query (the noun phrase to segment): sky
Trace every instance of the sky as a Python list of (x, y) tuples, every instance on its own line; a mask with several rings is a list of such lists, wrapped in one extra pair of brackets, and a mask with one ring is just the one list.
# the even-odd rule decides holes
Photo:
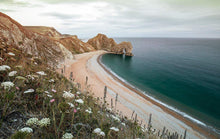
[(220, 38), (220, 0), (0, 0), (0, 11), (8, 15), (23, 25), (34, 26), (48, 26), (53, 27), (63, 34), (67, 34), (78, 35), (79, 38), (90, 38), (99, 33), (103, 33), (110, 37), (165, 37), (208, 38)]

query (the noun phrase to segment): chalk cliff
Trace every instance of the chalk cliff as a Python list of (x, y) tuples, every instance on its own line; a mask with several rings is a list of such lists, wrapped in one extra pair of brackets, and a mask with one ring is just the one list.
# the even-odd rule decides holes
[(106, 50), (113, 53), (118, 54), (124, 54), (124, 52), (126, 56), (133, 56), (132, 51), (133, 47), (131, 43), (129, 42), (122, 42), (118, 44), (113, 40), (115, 39), (109, 38), (105, 35), (103, 34), (99, 34), (93, 38), (90, 39), (86, 42), (95, 48), (97, 50)]

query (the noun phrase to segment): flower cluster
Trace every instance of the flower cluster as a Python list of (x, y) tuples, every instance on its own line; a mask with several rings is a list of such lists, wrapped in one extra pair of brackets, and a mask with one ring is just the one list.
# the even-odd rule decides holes
[(39, 126), (41, 127), (45, 127), (49, 125), (50, 123), (50, 119), (48, 118), (45, 118), (41, 119), (38, 123)]
[(119, 129), (115, 127), (111, 127), (110, 130), (114, 130), (112, 131), (118, 132), (119, 130)]
[(23, 132), (32, 133), (33, 131), (33, 129), (28, 127), (25, 127), (21, 129), (18, 131)]
[(89, 108), (84, 111), (90, 114), (92, 113), (92, 112), (91, 108)]
[(62, 139), (72, 139), (73, 137), (74, 136), (70, 133), (65, 133), (62, 137)]
[(78, 103), (80, 104), (83, 104), (85, 102), (81, 99), (78, 99), (74, 101)]
[(17, 73), (17, 71), (12, 71), (7, 75), (10, 77), (12, 77), (16, 75)]
[(9, 81), (5, 81), (7, 82), (2, 82), (1, 85), (5, 90), (9, 89), (14, 86), (14, 83), (13, 83)]
[(31, 93), (34, 92), (34, 89), (29, 89), (23, 92), (26, 94), (27, 93)]
[(120, 119), (117, 117), (113, 115), (110, 116), (116, 121), (120, 122)]
[(70, 90), (69, 92), (65, 91), (64, 92), (63, 97), (66, 98), (74, 98), (74, 94), (70, 93)]
[(0, 71), (4, 71), (12, 69), (7, 65), (3, 65), (1, 66), (0, 67)]
[(25, 124), (29, 126), (38, 125), (39, 120), (37, 119), (39, 118), (31, 118), (27, 120), (29, 121), (25, 122), (27, 123)]
[(96, 135), (103, 136), (104, 138), (105, 134), (100, 128), (95, 128), (97, 129), (94, 129), (93, 133), (98, 134)]
[(47, 75), (44, 71), (40, 71), (35, 73), (38, 73), (36, 74), (43, 75), (41, 76)]

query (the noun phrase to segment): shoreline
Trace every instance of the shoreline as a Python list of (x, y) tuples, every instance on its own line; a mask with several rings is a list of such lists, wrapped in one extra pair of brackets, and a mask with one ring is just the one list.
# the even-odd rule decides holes
[[(201, 133), (207, 137), (214, 139), (216, 138), (217, 139), (218, 134), (213, 131), (211, 131), (211, 133), (208, 132), (206, 127), (200, 127), (202, 126), (186, 117), (185, 117), (179, 113), (169, 108), (158, 102), (154, 100), (148, 96), (139, 91), (123, 81), (112, 73), (112, 72), (107, 69), (101, 61), (102, 56), (107, 53), (103, 53), (105, 54), (100, 54), (97, 59), (97, 61), (102, 68), (111, 76), (118, 82), (122, 83), (121, 84), (145, 99), (155, 105), (159, 107), (164, 111), (173, 116), (177, 119), (181, 120), (182, 121), (193, 129)], [(216, 134), (216, 136), (214, 135), (212, 134)]]
[[(85, 89), (91, 93), (95, 98), (101, 98), (102, 101), (103, 96), (104, 86), (107, 86), (107, 90), (106, 99), (107, 103), (111, 104), (111, 100), (112, 98), (114, 103), (116, 95), (117, 93), (118, 95), (117, 108), (114, 104), (114, 109), (121, 113), (130, 119), (132, 119), (131, 116), (134, 110), (137, 115), (138, 121), (142, 123), (142, 126), (147, 124), (149, 120), (149, 115), (152, 114), (152, 119), (153, 127), (158, 131), (162, 131), (164, 126), (171, 132), (176, 132), (180, 135), (184, 135), (184, 130), (187, 129), (187, 138), (199, 139), (214, 138), (218, 138), (211, 133), (207, 136), (206, 134), (210, 130), (206, 130), (207, 132), (203, 132), (203, 130), (199, 130), (201, 127), (197, 129), (196, 128), (198, 125), (190, 121), (191, 125), (190, 126), (183, 121), (183, 115), (178, 118), (171, 113), (166, 112), (166, 111), (157, 105), (148, 100), (151, 98), (146, 99), (144, 94), (141, 93), (140, 95), (131, 89), (128, 88), (125, 83), (120, 81), (115, 78), (111, 74), (108, 70), (103, 68), (98, 61), (102, 55), (107, 53), (109, 53), (103, 50), (96, 50), (98, 51), (89, 52), (75, 55), (75, 60), (67, 60), (64, 64), (66, 68), (64, 74), (68, 79), (71, 72), (75, 74), (73, 74), (74, 84), (78, 83), (81, 84), (80, 90), (85, 92)], [(89, 79), (86, 85), (86, 76)], [(171, 111), (175, 114), (177, 112)], [(61, 71), (62, 67), (58, 70)]]

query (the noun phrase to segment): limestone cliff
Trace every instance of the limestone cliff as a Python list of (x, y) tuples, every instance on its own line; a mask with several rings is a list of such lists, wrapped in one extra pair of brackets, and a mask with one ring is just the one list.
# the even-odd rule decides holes
[(102, 34), (98, 34), (97, 36), (88, 40), (87, 43), (91, 45), (97, 50), (103, 49), (108, 50), (112, 50), (110, 49), (116, 45), (116, 42), (111, 38), (109, 39), (106, 35)]
[(115, 39), (109, 38), (105, 35), (103, 34), (98, 34), (96, 37), (89, 39), (87, 43), (91, 45), (97, 50), (103, 49), (116, 54), (124, 54), (124, 51), (126, 56), (133, 56), (132, 51), (133, 47), (131, 43), (129, 42), (122, 42), (118, 44), (113, 40)]
[(8, 16), (0, 12), (0, 36), (1, 46), (4, 47), (16, 47), (22, 50), (23, 53), (30, 56), (35, 57), (37, 57), (46, 61), (50, 65), (52, 65), (64, 61), (65, 57), (65, 56), (61, 48), (53, 41), (49, 38), (41, 35), (27, 30), (20, 24)]

